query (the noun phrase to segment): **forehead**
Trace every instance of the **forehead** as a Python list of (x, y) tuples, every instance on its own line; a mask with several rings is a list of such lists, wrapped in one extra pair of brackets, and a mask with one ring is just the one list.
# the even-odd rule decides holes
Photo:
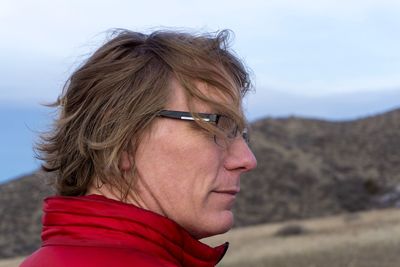
[(213, 101), (209, 103), (205, 100), (201, 100), (197, 97), (193, 97), (183, 85), (175, 78), (170, 80), (169, 88), (170, 92), (166, 107), (168, 109), (191, 110), (192, 107), (194, 112), (214, 112), (219, 109), (217, 105), (233, 105), (234, 103), (233, 99), (227, 94), (223, 92), (219, 89), (208, 84), (204, 82), (198, 81), (193, 81), (192, 84), (197, 89), (200, 94), (204, 95), (205, 99)]

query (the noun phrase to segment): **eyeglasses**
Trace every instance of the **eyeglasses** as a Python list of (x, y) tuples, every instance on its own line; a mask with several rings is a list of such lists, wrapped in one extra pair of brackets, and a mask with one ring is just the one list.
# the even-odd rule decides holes
[[(187, 121), (194, 121), (200, 119), (204, 121), (204, 122), (213, 123), (225, 134), (228, 139), (233, 139), (237, 137), (239, 133), (239, 128), (236, 122), (232, 119), (226, 116), (218, 114), (200, 113), (195, 113), (200, 118), (193, 117), (190, 112), (177, 111), (169, 110), (162, 110), (156, 115), (158, 116), (167, 118), (176, 119)], [(240, 133), (243, 139), (249, 144), (249, 138), (248, 129), (244, 128)], [(218, 141), (216, 136), (214, 136), (214, 141), (218, 144), (222, 143)]]

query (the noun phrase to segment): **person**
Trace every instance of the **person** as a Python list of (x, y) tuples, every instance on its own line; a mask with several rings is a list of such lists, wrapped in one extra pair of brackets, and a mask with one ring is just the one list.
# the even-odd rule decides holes
[(222, 258), (228, 247), (227, 243), (214, 248), (202, 243), (199, 239), (227, 232), (233, 225), (232, 208), (240, 188), (240, 175), (256, 167), (256, 160), (248, 145), (248, 133), (241, 101), (252, 86), (245, 66), (229, 47), (230, 31), (224, 30), (219, 32), (198, 34), (174, 31), (158, 31), (148, 34), (117, 29), (110, 39), (73, 73), (65, 85), (62, 93), (53, 106), (58, 107), (59, 115), (51, 131), (43, 136), (37, 148), (45, 170), (56, 174), (57, 195), (45, 199), (43, 212), (42, 246), (22, 263), (21, 267), (109, 266), (215, 266)]

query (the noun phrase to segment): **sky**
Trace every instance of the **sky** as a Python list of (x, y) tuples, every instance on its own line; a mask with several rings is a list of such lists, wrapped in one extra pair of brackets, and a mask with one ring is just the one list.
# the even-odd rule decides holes
[(37, 133), (50, 124), (48, 113), (39, 105), (54, 101), (60, 93), (63, 85), (75, 68), (103, 43), (109, 29), (122, 28), (148, 33), (158, 29), (172, 29), (196, 32), (212, 32), (230, 28), (234, 33), (232, 48), (251, 70), (255, 91), (251, 93), (245, 101), (245, 109), (250, 122), (265, 117), (298, 116), (334, 120), (349, 120), (376, 114), (400, 107), (400, 0), (249, 0), (245, 1), (219, 0), (188, 1), (180, 0), (160, 1), (106, 0), (0, 0), (0, 126), (0, 182), (38, 167), (40, 162), (33, 160), (32, 144), (37, 138)]
[[(0, 101), (3, 105), (36, 105), (40, 103), (53, 101), (58, 95), (64, 82), (77, 65), (81, 62), (104, 41), (109, 28), (124, 28), (144, 32), (162, 28), (183, 29), (200, 32), (230, 29), (236, 34), (231, 46), (251, 70), (256, 92), (250, 95), (247, 101), (247, 112), (252, 119), (270, 115), (298, 114), (335, 119), (348, 118), (398, 106), (400, 102), (393, 103), (392, 95), (400, 90), (400, 1), (394, 0), (323, 0), (319, 1), (309, 0), (190, 1), (177, 0), (157, 1), (51, 0), (1, 0), (0, 5)], [(321, 101), (333, 104), (341, 98), (371, 95), (363, 104), (350, 102), (349, 113), (334, 117), (337, 112), (330, 113), (321, 107), (309, 112), (302, 110), (303, 103)], [(275, 102), (286, 106), (277, 110), (273, 108)], [(377, 95), (384, 99), (382, 103), (377, 103)]]

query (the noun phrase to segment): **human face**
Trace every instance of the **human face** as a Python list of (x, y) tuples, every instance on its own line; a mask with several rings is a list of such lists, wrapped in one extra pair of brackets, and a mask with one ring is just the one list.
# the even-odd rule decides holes
[[(236, 196), (240, 189), (240, 175), (256, 167), (256, 159), (243, 138), (237, 137), (224, 148), (214, 143), (213, 138), (196, 128), (189, 122), (165, 118), (156, 118), (151, 128), (140, 143), (136, 153), (135, 162), (139, 176), (135, 190), (137, 205), (172, 219), (183, 227), (193, 236), (198, 239), (228, 231), (233, 226), (233, 218), (232, 209)], [(177, 81), (172, 81), (173, 94), (165, 109), (184, 111), (188, 110), (187, 100), (182, 87)], [(200, 103), (195, 103), (195, 112), (212, 112), (207, 105)], [(207, 92), (205, 84), (198, 84), (200, 90)]]

